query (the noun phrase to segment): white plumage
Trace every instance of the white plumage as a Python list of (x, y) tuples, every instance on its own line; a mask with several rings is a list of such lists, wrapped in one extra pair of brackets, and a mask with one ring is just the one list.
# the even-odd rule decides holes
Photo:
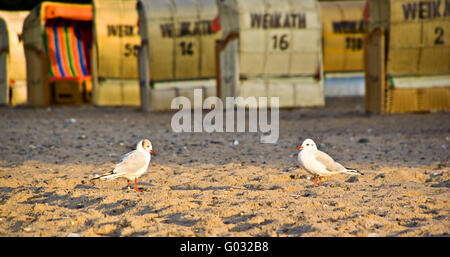
[(346, 168), (339, 163), (333, 160), (329, 155), (322, 151), (318, 150), (316, 145), (312, 139), (306, 139), (298, 149), (300, 149), (297, 160), (304, 169), (310, 174), (314, 175), (314, 188), (315, 186), (316, 176), (319, 176), (319, 184), (320, 186), (321, 176), (327, 176), (342, 173), (357, 175), (364, 175), (356, 170)]
[(92, 179), (97, 179), (112, 180), (121, 177), (128, 179), (128, 187), (130, 187), (129, 180), (135, 180), (136, 191), (140, 191), (137, 187), (137, 180), (142, 174), (146, 172), (151, 159), (151, 153), (157, 154), (153, 150), (151, 142), (147, 139), (143, 139), (137, 144), (136, 149), (122, 156), (119, 161), (111, 172), (101, 175), (97, 175)]

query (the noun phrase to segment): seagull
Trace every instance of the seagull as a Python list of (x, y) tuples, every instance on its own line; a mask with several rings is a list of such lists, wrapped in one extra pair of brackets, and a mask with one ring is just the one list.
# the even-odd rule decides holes
[(314, 189), (316, 184), (316, 177), (319, 176), (319, 187), (321, 184), (321, 176), (327, 176), (342, 173), (357, 175), (363, 175), (362, 173), (354, 169), (346, 168), (342, 165), (334, 160), (327, 154), (317, 149), (317, 147), (313, 140), (309, 138), (303, 141), (302, 145), (297, 147), (300, 151), (297, 159), (300, 164), (306, 171), (314, 176)]
[(121, 177), (128, 179), (128, 189), (130, 189), (130, 180), (135, 180), (135, 190), (139, 192), (143, 192), (137, 188), (137, 178), (146, 172), (151, 159), (151, 153), (156, 154), (152, 147), (152, 143), (147, 139), (143, 139), (136, 144), (136, 149), (122, 156), (118, 163), (116, 165), (114, 169), (110, 172), (100, 175), (95, 174), (93, 180), (97, 179), (101, 179), (112, 180)]

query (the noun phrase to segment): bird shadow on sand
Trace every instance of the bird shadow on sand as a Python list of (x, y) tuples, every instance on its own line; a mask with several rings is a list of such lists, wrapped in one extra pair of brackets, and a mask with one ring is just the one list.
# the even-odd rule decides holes
[(63, 194), (59, 194), (54, 191), (39, 193), (30, 197), (26, 200), (19, 203), (26, 204), (47, 204), (51, 206), (55, 206), (62, 207), (70, 209), (81, 209), (98, 204), (103, 200), (103, 197), (89, 197), (84, 195), (77, 197), (73, 197), (71, 193)]
[[(106, 180), (104, 183), (103, 181), (90, 181), (90, 184), (80, 184), (75, 187), (77, 189), (100, 189), (103, 187), (109, 187)], [(157, 186), (156, 185), (148, 182), (142, 182), (138, 181), (138, 189), (143, 191), (144, 192), (151, 191), (153, 187)], [(119, 183), (124, 185), (120, 187), (121, 190), (128, 191), (135, 191), (135, 183), (131, 181), (130, 182), (130, 186), (128, 189), (128, 185), (126, 181), (127, 180), (123, 180), (123, 183)]]
[[(55, 191), (44, 192), (40, 192), (39, 188), (29, 188), (24, 190), (30, 190), (36, 194), (19, 203), (32, 205), (39, 204), (43, 204), (75, 210), (81, 210), (92, 207), (106, 215), (115, 216), (123, 214), (134, 208), (138, 204), (133, 200), (124, 199), (111, 203), (102, 203), (105, 197), (91, 197), (84, 195), (74, 197), (71, 192), (64, 194), (60, 194)], [(14, 188), (6, 188), (2, 187), (0, 190), (0, 199), (5, 199), (9, 196), (2, 193), (3, 192), (15, 193), (13, 192), (18, 190)], [(90, 186), (88, 190), (92, 190)]]
[[(156, 186), (155, 184), (144, 182), (138, 182), (137, 186), (139, 190), (144, 191), (142, 192), (147, 192), (152, 190), (152, 188)], [(127, 184), (120, 189), (130, 191), (135, 191), (135, 186), (134, 182), (130, 182), (130, 186), (129, 189)]]

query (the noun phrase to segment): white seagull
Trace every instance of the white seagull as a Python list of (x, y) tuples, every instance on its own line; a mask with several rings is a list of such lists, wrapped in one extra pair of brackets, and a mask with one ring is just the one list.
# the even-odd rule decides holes
[(320, 177), (319, 178), (319, 187), (321, 183), (321, 177), (324, 176), (334, 175), (339, 173), (343, 173), (357, 175), (363, 175), (362, 173), (354, 169), (345, 168), (344, 166), (337, 162), (332, 159), (329, 155), (322, 151), (318, 150), (316, 145), (312, 139), (307, 139), (303, 141), (302, 145), (297, 147), (300, 151), (297, 159), (300, 164), (306, 171), (314, 176), (314, 188), (316, 184), (316, 176)]
[(128, 189), (130, 189), (130, 180), (135, 180), (135, 190), (139, 192), (143, 192), (137, 188), (137, 178), (141, 176), (147, 169), (151, 159), (151, 153), (156, 154), (152, 147), (150, 140), (144, 139), (139, 141), (136, 147), (136, 149), (122, 156), (118, 163), (116, 165), (114, 169), (110, 172), (100, 175), (95, 174), (92, 180), (97, 179), (103, 179), (110, 180), (122, 177), (128, 179)]

